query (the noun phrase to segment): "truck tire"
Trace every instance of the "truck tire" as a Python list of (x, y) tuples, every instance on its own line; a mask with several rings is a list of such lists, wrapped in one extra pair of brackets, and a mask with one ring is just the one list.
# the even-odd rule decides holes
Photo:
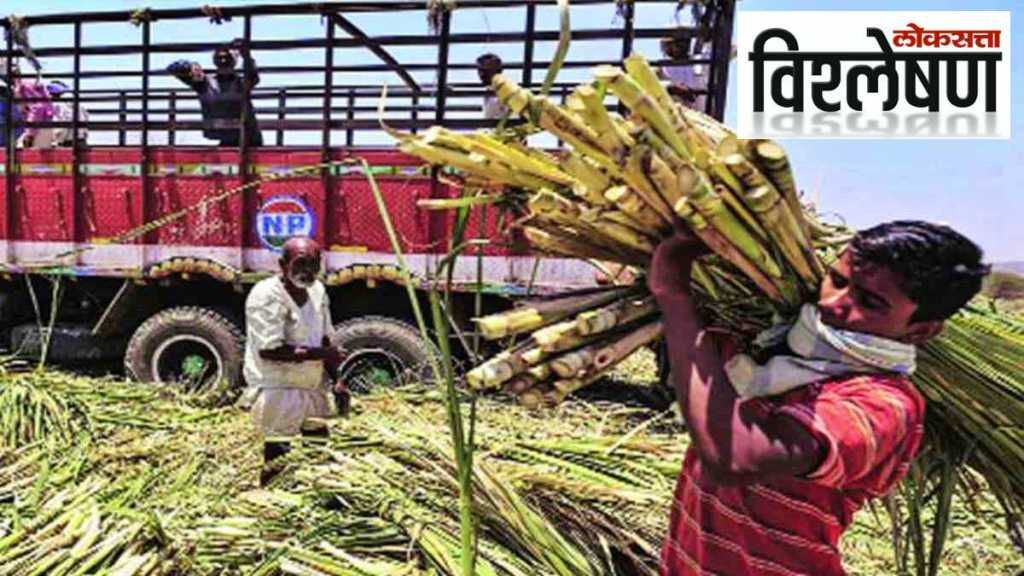
[(337, 324), (332, 342), (346, 353), (347, 357), (339, 370), (339, 375), (352, 393), (365, 393), (377, 388), (401, 385), (419, 380), (426, 380), (432, 377), (429, 356), (432, 352), (433, 344), (424, 342), (418, 330), (407, 323), (391, 318), (376, 316), (366, 316)]
[[(50, 334), (50, 341), (47, 353), (47, 361), (68, 364), (95, 362), (116, 359), (125, 351), (125, 340), (121, 338), (101, 337), (92, 335), (89, 327), (76, 324), (55, 324)], [(42, 353), (42, 334), (46, 331), (45, 327), (41, 329), (37, 324), (22, 324), (12, 328), (10, 332), (11, 351), (23, 356), (38, 358)]]
[(180, 386), (184, 391), (202, 393), (220, 389), (236, 390), (241, 387), (244, 336), (238, 325), (220, 312), (205, 307), (183, 306), (164, 310), (152, 316), (137, 329), (130, 340), (124, 357), (125, 369), (129, 376), (139, 381)]

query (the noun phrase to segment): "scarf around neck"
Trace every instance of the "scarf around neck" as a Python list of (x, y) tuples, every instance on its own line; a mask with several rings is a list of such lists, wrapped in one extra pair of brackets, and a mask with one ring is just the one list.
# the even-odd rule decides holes
[(757, 364), (749, 355), (738, 354), (725, 363), (725, 371), (738, 395), (745, 399), (777, 395), (814, 382), (845, 375), (886, 372), (910, 376), (916, 368), (916, 351), (913, 345), (867, 334), (839, 329), (824, 324), (815, 305), (806, 303), (801, 309), (799, 316), (791, 326), (776, 326), (761, 333), (756, 339), (759, 344), (767, 346), (785, 341), (794, 355), (782, 355), (773, 357), (764, 364)]

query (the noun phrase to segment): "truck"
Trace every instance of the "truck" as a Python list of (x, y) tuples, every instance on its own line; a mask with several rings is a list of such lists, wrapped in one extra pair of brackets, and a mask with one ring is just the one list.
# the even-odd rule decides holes
[[(489, 89), (477, 79), (475, 57), (486, 50), (503, 53), (505, 72), (536, 91), (553, 66), (560, 10), (557, 1), (466, 0), (442, 2), (373, 0), (341, 3), (302, 3), (53, 14), (4, 19), (7, 44), (4, 71), (7, 87), (22, 81), (63, 81), (71, 119), (19, 123), (11, 110), (33, 103), (7, 89), (0, 198), (0, 345), (13, 354), (72, 364), (117, 362), (132, 379), (191, 388), (241, 387), (245, 297), (254, 282), (279, 271), (280, 245), (291, 236), (309, 236), (325, 248), (323, 279), (331, 298), (337, 343), (349, 352), (342, 375), (357, 388), (393, 381), (426, 365), (429, 344), (421, 340), (363, 162), (383, 194), (418, 294), (423, 297), (438, 263), (449, 251), (456, 214), (421, 208), (421, 200), (460, 197), (464, 189), (457, 176), (400, 152), (381, 130), (381, 121), (399, 130), (418, 131), (436, 124), (459, 130), (486, 129), (511, 120), (483, 119), (480, 106)], [(688, 87), (714, 116), (723, 117), (734, 7), (731, 1), (709, 0), (679, 13), (681, 2), (573, 0), (572, 46), (557, 81), (548, 83), (550, 98), (565, 97), (575, 84), (565, 78), (599, 64), (616, 64), (643, 44), (652, 53), (665, 38), (686, 45), (683, 57), (653, 59), (654, 66), (694, 67), (707, 84)], [(598, 278), (588, 263), (531, 253), (515, 232), (516, 214), (493, 206), (469, 211), (464, 237), (480, 240), (456, 262), (446, 311), (462, 346), (473, 336), (472, 316), (504, 309), (526, 296), (594, 286)], [(249, 144), (241, 114), (238, 147), (215, 146), (198, 136), (204, 125), (196, 96), (165, 71), (169, 59), (212, 51), (234, 37), (253, 54), (262, 81), (245, 87), (266, 145)], [(77, 136), (70, 147), (20, 148), (17, 132), (27, 128), (68, 128)], [(428, 32), (390, 22), (419, 22), (425, 11), (431, 24)], [(86, 42), (116, 34), (118, 43)], [(382, 84), (388, 84), (386, 107), (380, 106)], [(29, 66), (33, 58), (42, 64), (41, 76)], [(40, 39), (65, 38), (40, 46)]]

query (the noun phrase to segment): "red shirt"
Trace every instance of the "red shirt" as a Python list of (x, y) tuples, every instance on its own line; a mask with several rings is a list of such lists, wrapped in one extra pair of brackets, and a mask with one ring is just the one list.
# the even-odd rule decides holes
[(694, 448), (688, 449), (677, 485), (668, 534), (661, 555), (661, 574), (669, 576), (694, 575), (737, 576), (839, 576), (844, 574), (838, 547), (839, 537), (852, 521), (853, 514), (869, 498), (884, 495), (900, 481), (918, 452), (923, 434), (924, 401), (908, 379), (896, 376), (874, 375), (847, 377), (803, 387), (777, 398), (746, 401), (741, 408), (754, 418), (783, 413), (801, 422), (827, 451), (820, 466), (806, 477), (779, 477), (757, 484), (723, 486), (706, 479)]

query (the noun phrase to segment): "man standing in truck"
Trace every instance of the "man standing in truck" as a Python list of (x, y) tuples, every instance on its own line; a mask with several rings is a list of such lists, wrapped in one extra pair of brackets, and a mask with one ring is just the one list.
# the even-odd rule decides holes
[(496, 120), (500, 119), (507, 114), (507, 109), (493, 92), (491, 88), (491, 83), (494, 77), (503, 72), (503, 63), (500, 57), (492, 53), (486, 53), (477, 58), (477, 68), (480, 81), (487, 91), (484, 96), (483, 109), (484, 118), (490, 120)]
[(291, 439), (301, 435), (326, 436), (326, 426), (316, 419), (329, 417), (335, 413), (326, 384), (331, 383), (342, 414), (347, 411), (348, 392), (343, 383), (336, 381), (336, 372), (342, 360), (341, 352), (331, 344), (332, 324), (329, 299), (323, 284), (317, 280), (321, 266), (321, 251), (316, 242), (307, 238), (292, 238), (284, 244), (280, 262), (281, 273), (255, 284), (246, 301), (247, 340), (244, 361), (244, 374), (248, 384), (256, 395), (252, 408), (253, 421), (263, 440), (264, 462), (260, 478), (261, 485), (266, 485), (277, 473), (271, 462), (288, 452)]
[[(221, 146), (239, 146), (241, 132), (238, 123), (243, 120), (243, 107), (245, 111), (244, 126), (248, 144), (254, 146), (262, 146), (263, 142), (249, 93), (259, 82), (259, 74), (247, 44), (240, 40), (236, 40), (229, 45), (214, 50), (213, 59), (217, 73), (208, 76), (199, 63), (182, 60), (177, 61), (168, 66), (168, 71), (195, 91), (199, 97), (203, 119), (203, 135), (207, 138), (218, 141)], [(244, 77), (236, 72), (237, 59), (236, 52), (240, 52), (244, 65)]]

